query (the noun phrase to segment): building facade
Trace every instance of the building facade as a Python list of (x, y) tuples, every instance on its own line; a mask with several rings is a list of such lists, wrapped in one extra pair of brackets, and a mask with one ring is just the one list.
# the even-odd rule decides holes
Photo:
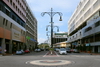
[(55, 44), (61, 42), (67, 41), (68, 35), (68, 33), (66, 32), (62, 33), (54, 33), (53, 36), (53, 44)]
[(55, 48), (69, 48), (71, 46), (70, 43), (69, 43), (67, 41), (63, 42), (56, 43), (52, 46)]
[[(27, 27), (28, 23), (27, 22), (27, 18), (26, 20), (27, 16), (27, 11), (28, 13), (27, 9), (27, 5), (28, 7), (26, 0), (0, 0), (0, 47), (2, 48), (2, 52), (3, 54), (5, 49), (7, 53), (11, 53), (16, 52), (16, 50), (22, 49), (24, 50), (30, 47), (26, 46), (31, 44), (27, 43), (27, 36), (28, 36), (27, 32), (29, 29)], [(30, 35), (31, 40), (35, 39), (33, 40), (35, 40), (34, 42), (37, 42), (37, 26), (34, 26), (38, 24), (37, 23), (36, 19), (34, 21), (35, 25), (33, 25), (31, 25), (35, 27), (35, 30), (34, 31), (36, 31), (35, 34), (32, 32), (33, 33), (32, 36), (33, 34), (32, 38)], [(33, 19), (33, 17), (35, 18), (34, 16), (32, 16)], [(33, 43), (33, 42), (31, 43), (32, 45)], [(31, 29), (30, 32), (32, 31)]]
[(70, 19), (68, 23), (68, 34), (70, 37), (68, 39), (68, 43), (69, 41), (72, 45), (72, 48), (79, 47), (81, 47), (81, 50), (85, 51), (89, 51), (87, 50), (94, 52), (100, 52), (100, 0), (81, 0), (73, 14)]
[(37, 49), (37, 20), (36, 19), (30, 10), (31, 10), (28, 6), (27, 4), (26, 11), (26, 44), (29, 49), (34, 50), (36, 47)]

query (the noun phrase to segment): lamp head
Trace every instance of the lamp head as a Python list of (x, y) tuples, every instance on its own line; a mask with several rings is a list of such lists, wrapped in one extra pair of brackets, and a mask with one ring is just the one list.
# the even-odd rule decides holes
[(62, 18), (61, 15), (59, 21), (62, 21)]
[(48, 28), (46, 28), (46, 31), (48, 31)]
[(57, 32), (59, 32), (59, 29), (57, 29)]

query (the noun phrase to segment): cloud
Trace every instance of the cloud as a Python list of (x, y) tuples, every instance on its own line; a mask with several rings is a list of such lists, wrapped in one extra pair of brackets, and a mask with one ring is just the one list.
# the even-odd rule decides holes
[(39, 43), (39, 44), (45, 42), (47, 40), (44, 38), (40, 38), (38, 39)]
[(65, 31), (61, 31), (58, 33), (65, 33)]
[(55, 23), (54, 26), (63, 26), (65, 24), (61, 22), (58, 23)]
[[(50, 12), (51, 8), (53, 8), (53, 11), (56, 12), (61, 12), (63, 14), (62, 19), (62, 21), (59, 21), (59, 15), (55, 15), (53, 18), (54, 25), (59, 27), (61, 31), (67, 31), (67, 29), (68, 23), (67, 23), (76, 7), (77, 7), (77, 3), (78, 4), (80, 0), (25, 0), (27, 1), (30, 8), (34, 14), (38, 22), (38, 33), (39, 33), (38, 37), (38, 41), (39, 43), (43, 43), (46, 39), (47, 38), (46, 35), (46, 30), (45, 30), (47, 25), (50, 25), (49, 21), (50, 23), (50, 17), (47, 15), (46, 15), (42, 17), (41, 14), (43, 12)], [(50, 26), (48, 30), (49, 32), (50, 28)]]
[[(50, 8), (57, 8), (63, 10), (61, 9), (65, 10), (63, 9), (67, 10), (70, 10), (74, 8), (72, 7), (74, 7), (76, 3), (73, 3), (80, 0), (74, 0), (76, 1), (70, 0), (27, 0), (27, 2), (28, 2), (30, 6), (34, 6), (35, 7), (31, 7), (33, 11), (42, 12), (42, 11), (46, 11)], [(57, 11), (58, 11), (58, 10), (57, 9)]]

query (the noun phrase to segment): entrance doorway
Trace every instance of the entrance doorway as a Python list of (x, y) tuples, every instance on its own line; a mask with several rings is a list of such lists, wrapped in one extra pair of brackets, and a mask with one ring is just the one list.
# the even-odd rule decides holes
[(7, 40), (6, 38), (5, 42), (6, 46), (5, 44), (6, 48), (5, 46), (6, 52), (7, 53), (9, 53), (9, 47), (10, 49), (9, 44), (10, 40)]
[(98, 46), (95, 46), (94, 51), (96, 53), (98, 53)]
[(0, 48), (1, 46), (2, 39), (0, 37)]
[(9, 44), (6, 44), (6, 53), (9, 53)]

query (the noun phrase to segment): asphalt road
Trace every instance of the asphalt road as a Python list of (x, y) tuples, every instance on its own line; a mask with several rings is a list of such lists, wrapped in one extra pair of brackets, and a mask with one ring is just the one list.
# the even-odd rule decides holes
[[(43, 56), (46, 55), (48, 51), (43, 51), (41, 52), (33, 52), (22, 55), (16, 55), (4, 56), (0, 56), (0, 67), (100, 67), (100, 55), (92, 55), (85, 53), (69, 53), (66, 55), (59, 55), (58, 53), (58, 56), (52, 56), (52, 55), (48, 57)], [(45, 64), (49, 64), (49, 66), (45, 65), (40, 65), (30, 64), (31, 61), (37, 61), (38, 60), (45, 60), (46, 62), (47, 63)], [(53, 64), (58, 60), (62, 60), (68, 61), (72, 62), (69, 64), (59, 65), (58, 64), (60, 64), (60, 61), (57, 62), (56, 64), (57, 64), (57, 65), (52, 65)], [(53, 61), (47, 61), (49, 60), (55, 60)], [(45, 62), (41, 62), (44, 64)], [(37, 63), (39, 64), (38, 61)]]

